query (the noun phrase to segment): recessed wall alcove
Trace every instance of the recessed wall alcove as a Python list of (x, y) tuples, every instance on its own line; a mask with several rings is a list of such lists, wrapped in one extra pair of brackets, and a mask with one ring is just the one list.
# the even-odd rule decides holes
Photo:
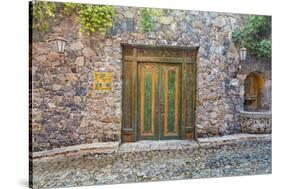
[(244, 92), (245, 90), (244, 97), (244, 110), (247, 111), (257, 111), (261, 110), (261, 91), (264, 86), (264, 80), (260, 73), (256, 72), (252, 72), (247, 75), (247, 76), (244, 83)]
[(269, 84), (271, 83), (268, 76), (264, 72), (256, 71), (250, 71), (246, 76), (244, 82), (244, 100), (243, 109), (245, 110), (240, 111), (240, 124), (241, 132), (246, 133), (262, 134), (267, 133), (271, 133), (271, 113), (269, 104), (268, 93), (270, 90)]

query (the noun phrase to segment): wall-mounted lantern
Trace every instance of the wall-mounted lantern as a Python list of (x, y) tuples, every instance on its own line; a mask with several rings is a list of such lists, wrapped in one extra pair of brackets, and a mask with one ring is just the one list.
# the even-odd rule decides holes
[(58, 53), (64, 53), (65, 48), (67, 41), (67, 40), (62, 37), (56, 37), (56, 38), (51, 41), (54, 41), (56, 44), (56, 49)]
[(59, 35), (59, 36), (52, 39), (48, 40), (48, 42), (54, 42), (56, 47), (56, 51), (59, 55), (60, 59), (60, 62), (64, 63), (65, 61), (65, 54), (64, 56), (65, 47), (68, 42), (65, 38), (61, 37), (64, 35)]
[(240, 59), (241, 61), (245, 61), (246, 59), (247, 53), (247, 49), (243, 47), (244, 48), (240, 48), (239, 55), (240, 53)]
[(62, 36), (58, 36), (58, 37), (48, 40), (48, 42), (53, 42), (54, 40), (56, 47), (56, 51), (61, 54), (63, 54), (65, 49), (66, 43), (68, 43), (68, 41), (64, 38)]

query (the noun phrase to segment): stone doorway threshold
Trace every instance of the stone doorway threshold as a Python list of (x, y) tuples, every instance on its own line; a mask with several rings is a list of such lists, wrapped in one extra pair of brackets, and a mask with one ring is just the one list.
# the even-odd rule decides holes
[(107, 142), (88, 144), (79, 145), (68, 147), (59, 148), (46, 151), (36, 152), (31, 153), (32, 160), (44, 160), (55, 159), (61, 157), (76, 157), (88, 155), (103, 154), (111, 154), (134, 153), (141, 152), (158, 151), (181, 150), (198, 148), (201, 147), (211, 147), (225, 145), (244, 141), (255, 140), (271, 140), (271, 134), (236, 134), (232, 135), (228, 135), (220, 137), (200, 138), (191, 141), (187, 140), (174, 140), (152, 141), (140, 141), (129, 143)]
[(197, 139), (197, 141), (193, 140), (174, 140), (152, 141), (147, 141), (149, 140), (135, 142), (133, 143), (122, 143), (119, 147), (118, 151), (119, 153), (126, 152), (137, 152), (171, 150), (180, 150), (209, 146), (224, 145), (237, 142), (249, 140), (258, 140), (271, 139), (271, 134), (236, 134), (232, 135), (228, 135), (220, 137), (200, 138)]

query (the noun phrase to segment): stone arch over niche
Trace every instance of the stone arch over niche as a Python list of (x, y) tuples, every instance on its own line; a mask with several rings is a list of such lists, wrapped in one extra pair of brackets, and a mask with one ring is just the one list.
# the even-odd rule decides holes
[(247, 75), (245, 80), (244, 83), (244, 110), (247, 111), (257, 111), (261, 110), (261, 99), (262, 101), (261, 94), (261, 90), (263, 89), (264, 85), (264, 79), (262, 75), (262, 73), (256, 72), (252, 72)]

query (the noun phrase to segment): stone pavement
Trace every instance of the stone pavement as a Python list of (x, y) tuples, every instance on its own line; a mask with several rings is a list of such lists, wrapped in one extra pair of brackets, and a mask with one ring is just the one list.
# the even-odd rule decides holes
[(116, 152), (104, 153), (91, 153), (83, 154), (77, 153), (76, 155), (55, 157), (46, 157), (33, 160), (33, 187), (35, 188), (75, 186), (103, 184), (132, 183), (131, 182), (153, 181), (198, 178), (263, 174), (271, 174), (271, 135), (260, 135), (238, 134), (221, 137), (206, 138), (198, 139), (198, 141), (181, 141), (177, 140), (165, 141), (143, 141), (132, 143), (121, 144)]

